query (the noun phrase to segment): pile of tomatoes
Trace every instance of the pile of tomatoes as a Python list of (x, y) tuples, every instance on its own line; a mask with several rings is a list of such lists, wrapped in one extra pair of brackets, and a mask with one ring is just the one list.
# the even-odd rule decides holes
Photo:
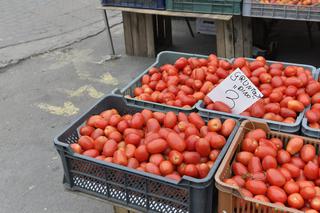
[[(243, 58), (237, 58), (233, 61), (232, 68), (240, 68), (245, 75), (250, 78), (251, 82), (260, 90), (264, 97), (247, 109), (241, 115), (254, 117), (281, 122), (290, 123), (294, 123), (298, 114), (304, 110), (311, 102), (311, 97), (317, 92), (320, 87), (319, 83), (313, 79), (311, 71), (302, 67), (294, 66), (289, 66), (285, 67), (282, 63), (275, 63), (268, 65), (263, 57), (257, 57), (256, 60), (250, 62)], [(209, 98), (205, 97), (204, 102), (207, 108), (227, 112), (232, 112), (227, 106), (217, 108), (211, 101)]]
[(91, 116), (79, 130), (80, 136), (78, 142), (70, 145), (74, 152), (104, 161), (113, 163), (177, 180), (180, 180), (183, 175), (191, 176), (197, 178), (205, 178), (213, 165), (221, 150), (224, 146), (228, 137), (234, 129), (236, 122), (232, 119), (226, 119), (223, 123), (219, 118), (215, 118), (208, 121), (207, 126), (204, 121), (198, 114), (193, 112), (188, 115), (181, 113), (176, 114), (173, 112), (155, 112), (145, 109), (132, 115), (128, 114), (121, 116), (116, 109), (111, 109), (103, 112), (98, 115)]
[(307, 111), (305, 115), (308, 121), (308, 125), (312, 128), (320, 129), (320, 83), (318, 82), (313, 82), (312, 85), (313, 88), (314, 86), (314, 93), (312, 94), (311, 101), (312, 105), (310, 110)]
[(282, 63), (275, 63), (268, 65), (263, 57), (257, 57), (256, 60), (250, 62), (243, 58), (236, 58), (232, 64), (224, 60), (218, 59), (215, 55), (211, 54), (208, 58), (187, 58), (182, 57), (176, 60), (175, 64), (166, 64), (158, 68), (154, 67), (150, 69), (148, 73), (143, 76), (141, 80), (141, 87), (134, 88), (134, 95), (136, 99), (161, 103), (178, 107), (191, 108), (198, 100), (203, 100), (207, 109), (231, 113), (232, 111), (229, 106), (222, 102), (214, 102), (206, 95), (216, 86), (237, 68), (240, 68), (244, 73), (258, 88), (263, 93), (264, 97), (242, 113), (242, 115), (249, 116), (287, 123), (294, 123), (298, 114), (303, 111), (306, 106), (310, 105), (311, 99), (317, 92), (320, 88), (320, 84), (313, 79), (311, 71), (302, 67), (296, 66), (289, 66), (285, 67)]
[(281, 206), (286, 206), (305, 211), (311, 213), (320, 211), (320, 175), (319, 164), (320, 158), (316, 154), (316, 150), (314, 145), (305, 143), (303, 138), (296, 136), (292, 137), (287, 143), (286, 147), (284, 147), (284, 141), (278, 138), (273, 138), (267, 139), (267, 135), (265, 131), (261, 129), (256, 129), (247, 133), (240, 145), (241, 149), (236, 155), (232, 167), (233, 177), (224, 180), (225, 183), (239, 187), (242, 194), (247, 197), (252, 197), (255, 199), (266, 202), (271, 202)]

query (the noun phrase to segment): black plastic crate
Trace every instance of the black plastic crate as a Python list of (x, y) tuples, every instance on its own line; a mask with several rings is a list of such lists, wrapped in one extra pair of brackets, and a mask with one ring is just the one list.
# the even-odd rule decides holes
[[(91, 115), (98, 114), (107, 109), (116, 108), (120, 114), (133, 113), (140, 111), (145, 108), (128, 104), (123, 97), (115, 95), (111, 95), (105, 97), (58, 136), (54, 140), (55, 146), (61, 158), (64, 170), (64, 175), (63, 182), (66, 188), (71, 190), (84, 192), (112, 202), (127, 206), (136, 210), (146, 212), (173, 212), (182, 213), (187, 212), (212, 213), (217, 204), (216, 187), (215, 189), (214, 175), (232, 140), (239, 126), (239, 122), (229, 137), (226, 144), (220, 153), (214, 165), (206, 178), (200, 179), (184, 176), (179, 182), (159, 176), (143, 172), (115, 164), (104, 162), (75, 153), (70, 149), (69, 144), (76, 143), (78, 139), (78, 129)], [(207, 117), (203, 117), (206, 122), (210, 119)], [(221, 117), (222, 121), (227, 118)]]
[(165, 9), (165, 0), (101, 0), (101, 4), (104, 6), (111, 6), (126, 7), (137, 8), (152, 9), (156, 9), (161, 10)]

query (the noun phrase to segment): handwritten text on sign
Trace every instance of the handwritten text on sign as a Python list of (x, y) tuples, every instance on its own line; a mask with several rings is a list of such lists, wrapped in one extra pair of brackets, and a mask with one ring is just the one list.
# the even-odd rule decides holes
[(208, 97), (213, 101), (220, 101), (228, 105), (232, 110), (233, 114), (239, 114), (245, 110), (261, 98), (263, 97), (263, 95), (250, 80), (250, 79), (246, 77), (244, 73), (238, 68), (234, 71), (208, 94)]

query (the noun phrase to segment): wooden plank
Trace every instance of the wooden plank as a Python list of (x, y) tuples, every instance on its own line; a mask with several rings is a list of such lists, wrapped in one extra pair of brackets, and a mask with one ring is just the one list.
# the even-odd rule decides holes
[(216, 39), (217, 55), (220, 57), (226, 57), (225, 44), (224, 24), (224, 21), (217, 20), (215, 21), (216, 29)]
[(233, 207), (234, 204), (233, 203), (232, 194), (225, 193), (223, 192), (219, 192), (218, 197), (218, 203), (219, 203), (218, 207), (218, 211), (219, 213), (221, 212), (232, 213), (233, 211), (232, 207)]
[(138, 25), (139, 43), (139, 56), (147, 56), (147, 46), (146, 25), (146, 15), (144, 14), (137, 14)]
[(125, 44), (126, 52), (127, 55), (132, 55), (134, 54), (133, 49), (133, 44), (131, 30), (131, 18), (130, 13), (126, 12), (122, 12), (123, 21), (124, 35)]
[(228, 15), (210, 14), (200, 13), (184, 12), (180, 12), (161, 10), (144, 9), (136, 8), (116, 7), (109, 6), (107, 7), (98, 7), (98, 9), (113, 10), (123, 11), (130, 12), (148, 14), (157, 15), (170, 16), (185, 17), (204, 18), (212, 19), (217, 20), (230, 20), (232, 17), (232, 15)]
[(243, 28), (242, 17), (240, 16), (234, 16), (232, 20), (233, 20), (233, 29), (234, 49), (234, 53), (235, 57), (243, 57), (244, 55), (243, 35)]
[(139, 40), (138, 23), (137, 14), (135, 13), (130, 13), (131, 17), (131, 25), (132, 33), (133, 49), (133, 55), (138, 56), (140, 55), (140, 49)]
[(224, 24), (225, 42), (226, 52), (226, 56), (227, 58), (231, 58), (234, 57), (234, 45), (233, 28), (233, 21), (231, 20), (229, 21), (225, 21)]
[(172, 30), (171, 17), (165, 16), (167, 17), (164, 17), (165, 33), (165, 38), (166, 46), (172, 46)]
[(155, 55), (155, 45), (154, 28), (154, 24), (153, 20), (154, 16), (152, 15), (147, 14), (145, 15), (146, 19), (146, 34), (147, 52), (147, 56), (150, 57), (154, 57)]
[(247, 57), (252, 57), (252, 47), (253, 43), (252, 38), (252, 21), (251, 17), (242, 17), (243, 29), (243, 38), (244, 52), (244, 56)]

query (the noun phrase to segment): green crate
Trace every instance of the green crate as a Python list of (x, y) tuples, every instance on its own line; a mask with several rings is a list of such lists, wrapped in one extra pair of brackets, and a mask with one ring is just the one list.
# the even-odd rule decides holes
[(241, 4), (242, 0), (166, 0), (166, 10), (177, 11), (191, 12), (204, 13), (227, 14), (238, 15), (242, 14), (241, 13)]

